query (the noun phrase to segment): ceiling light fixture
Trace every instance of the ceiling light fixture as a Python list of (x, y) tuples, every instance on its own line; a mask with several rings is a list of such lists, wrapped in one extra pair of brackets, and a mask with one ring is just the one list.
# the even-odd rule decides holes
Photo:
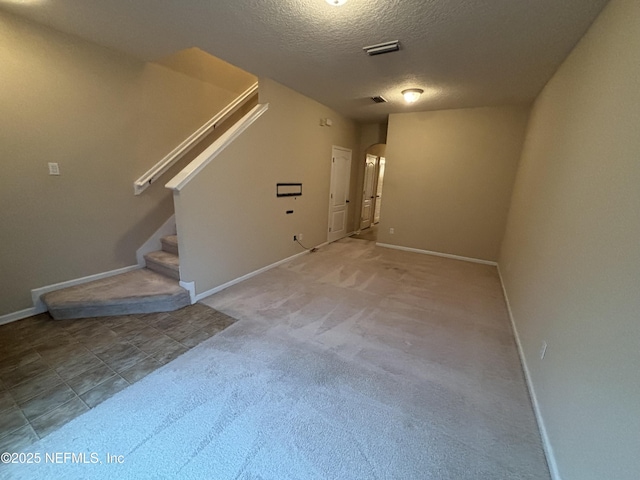
[(422, 93), (424, 92), (424, 90), (417, 88), (412, 88), (410, 89), (406, 89), (401, 92), (404, 98), (407, 103), (413, 103), (417, 101)]
[(329, 5), (336, 6), (340, 6), (345, 4), (347, 0), (326, 0), (326, 1)]

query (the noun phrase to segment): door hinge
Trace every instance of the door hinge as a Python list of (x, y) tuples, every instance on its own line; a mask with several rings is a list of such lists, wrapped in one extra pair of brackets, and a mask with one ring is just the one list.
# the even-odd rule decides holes
[(331, 226), (330, 228), (329, 226), (329, 232), (333, 231), (332, 230)]

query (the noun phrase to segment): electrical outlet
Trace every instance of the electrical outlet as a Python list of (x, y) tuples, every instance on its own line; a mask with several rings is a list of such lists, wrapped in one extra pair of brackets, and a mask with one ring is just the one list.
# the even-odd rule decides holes
[(297, 235), (297, 239), (301, 241), (302, 241), (303, 237), (303, 234), (301, 233)]
[(49, 175), (53, 175), (56, 176), (60, 175), (60, 172), (58, 163), (48, 162)]
[(540, 352), (540, 359), (543, 360), (545, 356), (547, 350), (547, 346), (548, 346), (546, 341), (543, 341), (541, 345)]
[(390, 228), (389, 231), (390, 234), (394, 234), (395, 233), (395, 229), (394, 228)]

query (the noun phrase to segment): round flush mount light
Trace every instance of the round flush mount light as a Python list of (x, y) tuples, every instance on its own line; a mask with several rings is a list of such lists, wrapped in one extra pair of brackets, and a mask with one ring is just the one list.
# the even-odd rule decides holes
[(326, 0), (326, 1), (329, 5), (336, 6), (340, 6), (345, 4), (347, 0)]
[(412, 88), (410, 89), (406, 89), (401, 92), (404, 98), (407, 103), (413, 103), (417, 101), (422, 93), (425, 92), (421, 89), (417, 88)]

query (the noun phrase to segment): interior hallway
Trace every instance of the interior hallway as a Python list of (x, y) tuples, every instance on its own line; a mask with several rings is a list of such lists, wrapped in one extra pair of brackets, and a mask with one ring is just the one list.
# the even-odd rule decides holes
[(351, 236), (351, 238), (363, 240), (373, 241), (373, 242), (377, 241), (378, 231), (378, 224), (374, 224), (366, 229), (360, 231), (360, 233), (355, 235)]

